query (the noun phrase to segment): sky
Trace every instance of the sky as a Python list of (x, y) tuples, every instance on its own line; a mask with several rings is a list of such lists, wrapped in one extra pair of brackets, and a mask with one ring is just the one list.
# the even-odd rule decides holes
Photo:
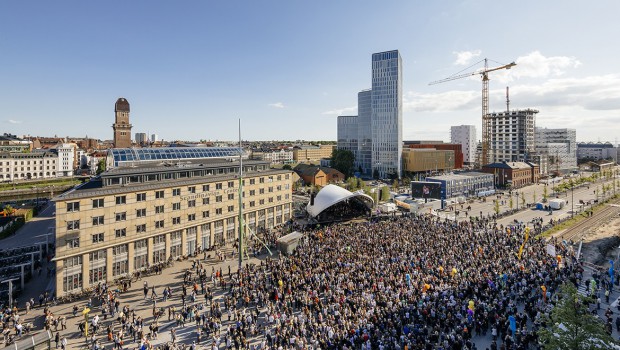
[(168, 1), (148, 0), (120, 1), (36, 1), (6, 0), (0, 2), (0, 117), (1, 131), (20, 135), (90, 137), (111, 140), (115, 101), (121, 96), (130, 101), (132, 132), (156, 133), (163, 140), (237, 140), (239, 118), (244, 140), (337, 140), (337, 115), (357, 115), (357, 92), (371, 87), (371, 53), (398, 49), (403, 61), (403, 140), (449, 140), (450, 125), (475, 124), (480, 139), (481, 115), (481, 81), (478, 75), (434, 85), (427, 83), (461, 73), (475, 72), (483, 66), (474, 64), (488, 57), (490, 68), (516, 61), (515, 68), (490, 73), (490, 112), (506, 110), (506, 86), (510, 87), (510, 109), (533, 108), (539, 110), (535, 124), (540, 127), (577, 129), (577, 141), (617, 142), (620, 132), (620, 46), (618, 42), (620, 1), (524, 0), (513, 2), (485, 0), (439, 1), (270, 1)]

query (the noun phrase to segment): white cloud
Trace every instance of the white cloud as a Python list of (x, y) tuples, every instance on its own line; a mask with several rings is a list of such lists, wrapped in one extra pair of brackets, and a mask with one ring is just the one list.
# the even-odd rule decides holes
[(518, 57), (515, 61), (517, 65), (509, 70), (502, 70), (490, 73), (490, 79), (499, 81), (505, 83), (513, 81), (522, 78), (538, 78), (559, 77), (565, 75), (569, 69), (577, 68), (582, 64), (576, 57), (562, 56), (555, 56), (547, 57), (543, 55), (538, 51), (534, 51), (526, 55)]
[(408, 111), (423, 112), (440, 112), (460, 110), (468, 110), (480, 105), (480, 93), (475, 91), (459, 91), (455, 90), (434, 94), (424, 94), (411, 91), (405, 94), (403, 98), (403, 109), (406, 113)]
[(285, 108), (284, 104), (281, 102), (275, 102), (277, 103), (272, 103), (268, 104), (268, 106), (276, 108), (281, 108), (279, 109)]
[(357, 106), (352, 106), (354, 107), (347, 107), (339, 109), (336, 109), (328, 111), (321, 113), (324, 115), (334, 115), (338, 116), (347, 115), (356, 115), (357, 113)]
[(472, 59), (481, 55), (481, 50), (476, 50), (472, 51), (454, 51), (453, 54), (456, 55), (456, 59), (454, 63), (454, 65), (466, 65), (470, 63)]
[(12, 124), (20, 124), (21, 122), (21, 121), (10, 119), (6, 121), (9, 123)]

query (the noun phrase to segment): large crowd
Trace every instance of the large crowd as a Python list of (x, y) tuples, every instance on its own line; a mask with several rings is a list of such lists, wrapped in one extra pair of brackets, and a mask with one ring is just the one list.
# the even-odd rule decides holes
[[(524, 225), (499, 227), (489, 220), (466, 222), (447, 221), (428, 216), (393, 218), (380, 222), (344, 223), (309, 229), (292, 255), (265, 259), (256, 264), (244, 264), (242, 271), (223, 270), (198, 258), (184, 274), (181, 286), (164, 287), (143, 285), (144, 301), (152, 303), (152, 317), (138, 317), (134, 305), (122, 305), (119, 297), (124, 288), (111, 288), (104, 284), (98, 286), (87, 306), (96, 306), (101, 315), (91, 316), (89, 339), (95, 350), (102, 349), (101, 340), (111, 342), (115, 348), (150, 348), (158, 337), (160, 323), (170, 321), (174, 325), (168, 330), (176, 343), (178, 329), (193, 326), (191, 350), (204, 345), (214, 349), (422, 349), (426, 350), (477, 349), (473, 339), (477, 334), (491, 337), (490, 350), (539, 349), (536, 329), (545, 327), (544, 316), (559, 285), (568, 280), (579, 284), (581, 277), (571, 250), (560, 243), (531, 238), (524, 244)], [(56, 344), (64, 347), (66, 340), (59, 341), (57, 329), (65, 330), (65, 318), (53, 315), (46, 306), (46, 328), (56, 333)], [(162, 299), (176, 301), (165, 308), (158, 306)], [(268, 245), (275, 243), (276, 235), (263, 236)], [(554, 255), (548, 254), (547, 243), (556, 246)], [(254, 241), (253, 252), (257, 253), (262, 244)], [(86, 324), (79, 323), (79, 331), (84, 335)], [(108, 317), (116, 321), (104, 326)]]

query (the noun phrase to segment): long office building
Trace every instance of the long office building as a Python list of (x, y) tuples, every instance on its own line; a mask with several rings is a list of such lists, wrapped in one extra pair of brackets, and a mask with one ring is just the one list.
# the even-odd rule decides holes
[[(55, 198), (56, 208), (56, 295), (62, 295), (105, 281), (110, 281), (170, 258), (193, 254), (200, 248), (205, 249), (214, 246), (232, 245), (239, 235), (239, 163), (237, 159), (241, 150), (237, 148), (192, 147), (179, 149), (166, 148), (148, 149), (113, 149), (109, 151), (107, 162), (112, 168), (91, 181)], [(288, 170), (270, 169), (268, 161), (247, 160), (243, 160), (243, 181), (242, 198), (244, 217), (243, 232), (258, 232), (278, 226), (290, 219), (292, 202), (292, 172)]]

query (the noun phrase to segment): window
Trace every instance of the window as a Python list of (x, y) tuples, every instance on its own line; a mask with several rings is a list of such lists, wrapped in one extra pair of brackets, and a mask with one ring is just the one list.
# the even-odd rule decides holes
[(269, 197), (268, 201), (270, 202), (268, 203), (273, 203), (273, 197)]
[(232, 194), (228, 194), (228, 200), (234, 200), (234, 194), (230, 193)]
[(115, 218), (117, 222), (120, 221), (125, 221), (126, 219), (126, 212), (115, 213)]
[(173, 219), (173, 225), (176, 225), (181, 223), (181, 218), (179, 217), (175, 217), (171, 219)]
[(254, 185), (255, 183), (255, 179), (250, 179), (249, 183), (250, 185)]
[(216, 215), (221, 215), (222, 213), (222, 208), (217, 208), (216, 211)]
[(250, 196), (254, 196), (255, 194), (255, 190), (250, 190), (249, 193)]
[(155, 197), (156, 199), (160, 199), (164, 198), (164, 190), (160, 190), (155, 192)]
[(157, 214), (164, 213), (164, 205), (157, 205), (159, 206), (155, 206), (155, 213)]
[(254, 207), (255, 205), (255, 201), (250, 201), (249, 205), (250, 207)]
[(265, 200), (264, 199), (260, 199), (259, 202), (260, 205), (264, 205), (265, 204)]
[(117, 205), (126, 204), (126, 196), (119, 196), (115, 197), (116, 206)]
[(78, 202), (68, 202), (67, 205), (67, 212), (72, 212), (79, 211), (80, 205), (80, 203)]
[(194, 200), (188, 200), (188, 208), (195, 207), (196, 205), (196, 201)]
[(78, 230), (80, 226), (80, 220), (70, 220), (72, 221), (67, 221), (67, 230)]
[(278, 175), (277, 178), (278, 181), (282, 180), (281, 179), (281, 175)]
[(216, 190), (219, 190), (223, 188), (223, 184), (221, 183), (216, 183)]
[(274, 189), (272, 188), (274, 187), (269, 187), (268, 190), (269, 193), (272, 193)]
[(259, 183), (265, 183), (265, 181), (264, 177), (262, 177), (259, 179)]
[(196, 219), (196, 215), (194, 214), (189, 214), (188, 217), (188, 221), (195, 221)]
[(222, 196), (220, 195), (218, 196), (216, 196), (216, 202), (222, 202)]
[(234, 206), (232, 205), (227, 207), (228, 211), (229, 212), (233, 212), (234, 210)]
[(264, 188), (260, 188), (262, 189), (259, 189), (259, 194), (264, 194), (265, 193), (265, 189)]
[(180, 188), (176, 188), (172, 190), (172, 195), (175, 196), (180, 196), (181, 193), (181, 189)]
[(140, 225), (136, 225), (136, 231), (137, 233), (141, 233), (146, 232), (146, 224), (142, 224)]
[(143, 209), (137, 209), (136, 211), (136, 215), (138, 218), (145, 217), (146, 217), (146, 208), (141, 208)]
[(66, 244), (67, 248), (78, 248), (79, 246), (79, 238), (71, 238), (73, 239), (68, 239), (66, 240)]
[(192, 193), (196, 193), (196, 188), (195, 186), (192, 186), (188, 187), (188, 192), (194, 194)]
[(146, 201), (146, 193), (138, 193), (136, 196), (136, 201), (138, 202), (142, 201)]
[(82, 257), (80, 254), (79, 256), (75, 256), (64, 260), (64, 267), (71, 267), (75, 266), (82, 265)]
[(233, 188), (234, 186), (234, 181), (229, 181), (228, 184), (228, 188)]
[(104, 206), (104, 199), (102, 198), (98, 199), (96, 199), (92, 200), (92, 207), (95, 208), (103, 208)]
[(282, 199), (282, 196), (280, 195), (278, 195), (276, 200), (279, 201), (283, 200)]
[(92, 243), (96, 243), (103, 242), (104, 240), (104, 233), (97, 233), (92, 235)]
[(290, 179), (289, 178), (289, 174), (286, 174), (285, 177), (286, 180)]
[(164, 226), (164, 220), (158, 220), (160, 221), (155, 221), (155, 227), (158, 228), (163, 228)]
[(180, 210), (181, 208), (181, 206), (180, 202), (178, 203), (173, 203), (172, 210)]
[(204, 218), (208, 218), (210, 216), (210, 212), (207, 210), (208, 211), (203, 211), (202, 213), (202, 217)]
[(203, 185), (202, 188), (204, 192), (209, 191), (210, 189), (210, 185), (206, 184), (208, 185)]
[(115, 237), (118, 238), (126, 237), (126, 228), (121, 228), (123, 229), (116, 229), (115, 232)]
[(210, 199), (208, 198), (203, 198), (203, 205), (208, 205), (210, 203)]
[(94, 226), (103, 225), (104, 223), (104, 216), (96, 216), (92, 218), (92, 225)]

